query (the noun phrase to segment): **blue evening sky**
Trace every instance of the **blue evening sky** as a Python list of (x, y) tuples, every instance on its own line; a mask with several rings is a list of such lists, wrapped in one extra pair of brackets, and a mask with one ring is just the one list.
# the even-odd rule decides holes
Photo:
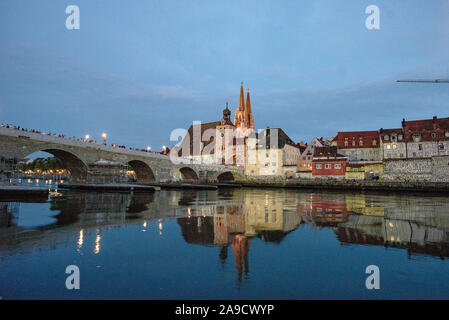
[[(170, 132), (176, 128), (187, 128), (194, 119), (205, 122), (219, 120), (227, 98), (234, 113), (238, 100), (240, 81), (250, 90), (256, 128), (281, 127), (296, 141), (309, 141), (315, 136), (333, 137), (340, 130), (373, 130), (399, 127), (402, 118), (417, 119), (449, 116), (449, 84), (419, 84), (395, 83), (396, 78), (449, 78), (449, 0), (393, 0), (311, 0), (307, 1), (227, 0), (143, 0), (139, 1), (99, 0), (2, 0), (0, 6), (0, 122), (80, 137), (89, 134), (100, 141), (102, 132), (108, 133), (108, 142), (143, 148), (150, 144), (155, 151), (163, 144), (169, 145)], [(380, 8), (380, 30), (366, 30), (365, 25), (365, 8), (372, 3)], [(80, 7), (81, 30), (67, 30), (65, 8), (73, 3)]]

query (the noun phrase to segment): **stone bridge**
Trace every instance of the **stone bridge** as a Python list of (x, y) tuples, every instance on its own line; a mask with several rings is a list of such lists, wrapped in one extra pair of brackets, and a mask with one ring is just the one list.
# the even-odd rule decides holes
[(196, 163), (185, 158), (180, 162), (173, 162), (169, 156), (150, 152), (135, 150), (65, 138), (9, 128), (0, 127), (0, 175), (6, 175), (15, 169), (19, 161), (38, 151), (48, 152), (61, 160), (71, 173), (71, 183), (85, 184), (90, 183), (123, 183), (127, 181), (126, 173), (128, 166), (132, 166), (137, 178), (137, 183), (143, 184), (160, 183), (210, 183), (240, 181), (244, 176), (244, 170), (240, 167), (211, 164)]

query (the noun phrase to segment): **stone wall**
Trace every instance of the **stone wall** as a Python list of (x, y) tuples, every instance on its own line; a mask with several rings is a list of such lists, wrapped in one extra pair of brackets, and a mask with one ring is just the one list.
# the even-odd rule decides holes
[(437, 156), (430, 158), (413, 159), (391, 160), (384, 160), (384, 169), (383, 180), (416, 181), (449, 182), (449, 156)]
[(434, 181), (439, 182), (449, 182), (449, 156), (437, 156), (432, 158), (432, 172)]
[(432, 158), (425, 158), (423, 159), (392, 159), (384, 160), (384, 165), (383, 180), (388, 180), (395, 181), (393, 180), (408, 181), (432, 181)]

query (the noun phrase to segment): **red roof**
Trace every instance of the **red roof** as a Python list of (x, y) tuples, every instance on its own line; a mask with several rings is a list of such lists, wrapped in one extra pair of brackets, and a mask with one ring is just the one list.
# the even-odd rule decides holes
[[(401, 141), (399, 138), (399, 134), (400, 135), (404, 136), (402, 128), (386, 129), (381, 128), (379, 131), (380, 138), (382, 139), (382, 142), (386, 143), (390, 143), (391, 141), (391, 135), (397, 135), (398, 137), (397, 143), (398, 142), (405, 142), (404, 137)], [(389, 137), (386, 139), (387, 135)]]
[(411, 142), (415, 141), (413, 137), (420, 138), (416, 141), (432, 141), (449, 140), (449, 118), (441, 118), (433, 117), (433, 119), (420, 120), (410, 121), (405, 121), (405, 118), (402, 122), (402, 126), (405, 136), (407, 142)]
[(313, 160), (314, 162), (319, 161), (328, 160), (343, 161), (347, 161), (347, 157), (344, 155), (338, 153), (338, 148), (334, 146), (330, 147), (328, 146), (324, 146), (326, 147), (315, 147), (314, 149)]
[(354, 132), (339, 132), (336, 138), (337, 142), (338, 149), (359, 148), (379, 148), (379, 135), (378, 131), (356, 131)]

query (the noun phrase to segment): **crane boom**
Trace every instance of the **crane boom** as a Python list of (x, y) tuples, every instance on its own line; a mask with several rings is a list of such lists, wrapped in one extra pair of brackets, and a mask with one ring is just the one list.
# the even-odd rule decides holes
[(397, 82), (405, 82), (422, 83), (449, 83), (449, 80), (443, 79), (438, 79), (434, 80), (397, 80)]

